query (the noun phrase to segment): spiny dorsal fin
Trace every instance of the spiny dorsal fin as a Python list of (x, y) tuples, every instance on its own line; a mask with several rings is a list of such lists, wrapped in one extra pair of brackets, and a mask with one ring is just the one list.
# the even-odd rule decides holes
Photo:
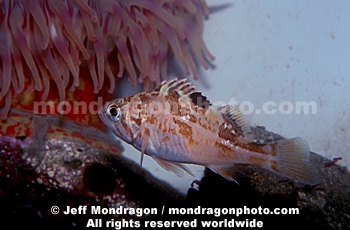
[(189, 82), (186, 83), (187, 79), (186, 78), (182, 79), (173, 78), (172, 80), (162, 82), (156, 89), (159, 88), (159, 91), (161, 94), (170, 95), (175, 92), (179, 94), (181, 97), (186, 96), (190, 94), (195, 91), (195, 86), (191, 86), (191, 83)]
[(226, 117), (237, 126), (240, 128), (244, 135), (245, 135), (251, 132), (249, 122), (246, 120), (246, 116), (240, 111), (242, 111), (240, 106), (236, 105), (224, 105), (226, 106), (221, 106), (217, 108), (221, 113), (225, 115), (225, 117)]
[(168, 81), (164, 81), (159, 85), (155, 88), (155, 91), (159, 91), (162, 94), (166, 95), (170, 95), (174, 93), (177, 93), (180, 97), (182, 99), (189, 101), (191, 101), (193, 104), (203, 108), (207, 108), (210, 104), (209, 100), (198, 91), (195, 91), (195, 86), (191, 85), (191, 83), (190, 82), (186, 82), (187, 78), (178, 80), (179, 79), (175, 78)]
[(202, 95), (202, 93), (198, 91), (196, 92), (194, 92), (190, 95), (189, 96), (191, 99), (192, 103), (198, 106), (203, 108), (204, 109), (211, 105), (210, 101), (208, 100), (206, 96)]

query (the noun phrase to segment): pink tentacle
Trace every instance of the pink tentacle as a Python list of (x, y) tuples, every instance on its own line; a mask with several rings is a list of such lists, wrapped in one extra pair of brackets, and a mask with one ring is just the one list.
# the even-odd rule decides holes
[(124, 71), (125, 67), (123, 59), (120, 53), (118, 55), (118, 61), (119, 59), (118, 66), (119, 64), (118, 68), (119, 68), (117, 75), (118, 78), (122, 78), (123, 76)]
[[(96, 74), (95, 57), (94, 55), (91, 55), (91, 57), (88, 61), (87, 59), (87, 63), (90, 73), (93, 82), (94, 88), (94, 94), (97, 94), (99, 92), (98, 85), (98, 78)], [(93, 54), (93, 45), (91, 41), (87, 41), (87, 48), (90, 53)]]
[[(80, 19), (79, 22), (75, 22), (76, 25), (82, 23), (84, 26), (83, 30), (84, 29), (85, 29), (89, 40), (94, 41), (98, 40), (97, 39), (96, 34), (95, 36), (92, 24), (93, 21), (89, 20), (89, 16), (88, 13), (83, 10), (79, 10), (79, 13), (81, 17), (81, 21)], [(97, 21), (97, 16), (96, 19), (95, 21)], [(82, 30), (81, 33), (83, 32)]]
[[(41, 90), (41, 87), (39, 79), (39, 74), (30, 51), (29, 46), (26, 39), (25, 33), (22, 28), (26, 28), (26, 33), (28, 33), (29, 29), (28, 23), (26, 24), (24, 16), (21, 11), (22, 7), (17, 1), (17, 5), (12, 9), (11, 14), (9, 18), (10, 27), (12, 32), (13, 37), (29, 68), (33, 77), (35, 84), (35, 89)], [(20, 58), (19, 53), (17, 59), (20, 66), (15, 62), (18, 77), (23, 76), (23, 71), (21, 58)], [(20, 80), (20, 83), (24, 85), (23, 79), (22, 83)]]
[[(137, 86), (136, 85), (137, 77), (136, 78), (136, 73), (127, 45), (126, 39), (126, 35), (121, 34), (121, 36), (116, 40), (115, 41), (117, 47), (120, 54), (121, 60), (119, 57), (119, 62), (122, 61), (123, 61), (124, 64), (128, 73), (129, 79), (133, 87)], [(119, 78), (120, 77), (122, 76), (118, 74)]]
[(74, 78), (73, 83), (74, 86), (78, 86), (79, 84), (78, 67), (74, 65), (74, 64), (69, 52), (68, 47), (61, 31), (58, 24), (53, 15), (50, 15), (49, 21), (50, 33), (51, 40), (59, 54), (60, 54), (67, 65)]
[(153, 49), (152, 53), (154, 54), (158, 54), (159, 50), (159, 39), (156, 25), (155, 24), (155, 17), (150, 12), (146, 11), (144, 11), (145, 18), (140, 19), (143, 21), (144, 20), (148, 21), (149, 29), (147, 25), (144, 29), (147, 36), (149, 40), (153, 47)]
[(14, 65), (12, 65), (12, 72), (13, 74), (11, 78), (12, 80), (12, 86), (16, 94), (18, 94), (22, 92), (24, 88), (24, 76), (22, 62), (20, 54), (20, 52), (14, 43), (11, 47), (11, 51)]
[(11, 107), (12, 97), (11, 92), (9, 92), (6, 94), (5, 101), (5, 106), (2, 110), (0, 120), (6, 120), (10, 111)]
[[(47, 69), (49, 71), (50, 75), (55, 82), (57, 86), (59, 95), (60, 101), (64, 101), (65, 99), (65, 90), (63, 81), (57, 70), (58, 68), (54, 59), (52, 56), (51, 51), (48, 49), (44, 50), (37, 50), (39, 51), (39, 55), (44, 65)], [(40, 40), (42, 39), (37, 39), (37, 37), (41, 35), (38, 34), (40, 34), (36, 27), (34, 27), (35, 40), (38, 48), (40, 45)]]
[(90, 15), (91, 19), (91, 21), (96, 22), (97, 20), (97, 16), (95, 12), (87, 3), (87, 1), (83, 0), (74, 0), (75, 3), (88, 14)]
[(46, 49), (49, 43), (49, 33), (47, 24), (47, 20), (46, 16), (44, 12), (44, 6), (40, 3), (43, 1), (37, 0), (33, 0), (29, 1), (23, 0), (22, 3), (26, 6), (40, 30), (42, 35), (42, 40), (40, 45), (41, 49)]
[(74, 42), (75, 42), (80, 50), (83, 54), (84, 57), (87, 61), (90, 57), (90, 56), (83, 43), (80, 39), (75, 30), (73, 26), (72, 19), (72, 18), (69, 14), (68, 8), (67, 7), (62, 0), (46, 0), (48, 1), (48, 5), (53, 9), (62, 23), (62, 25), (65, 29)]
[(105, 49), (104, 44), (104, 40), (102, 32), (102, 29), (97, 22), (95, 23), (93, 23), (94, 32), (97, 38), (97, 39), (94, 43), (94, 51), (96, 55), (97, 62), (98, 76), (99, 81), (98, 82), (98, 90), (102, 89), (102, 88), (104, 81), (104, 67), (105, 55), (104, 51)]
[(131, 6), (135, 6), (146, 9), (150, 11), (166, 23), (176, 31), (180, 39), (184, 39), (186, 37), (185, 36), (181, 28), (173, 18), (171, 14), (165, 10), (154, 0), (142, 1), (133, 0), (129, 0), (124, 3), (127, 5), (129, 10), (130, 10)]
[(4, 10), (6, 10), (6, 13), (1, 15), (0, 26), (0, 54), (2, 62), (2, 67), (3, 73), (2, 82), (0, 86), (0, 98), (4, 97), (9, 91), (10, 89), (10, 85), (12, 76), (11, 71), (12, 62), (11, 57), (11, 53), (10, 48), (12, 44), (11, 40), (10, 31), (7, 25), (7, 19), (6, 15), (9, 15), (9, 6), (5, 4), (4, 6)]
[(106, 75), (108, 76), (110, 83), (110, 87), (108, 91), (108, 93), (112, 94), (114, 92), (116, 84), (115, 79), (115, 78), (112, 72), (109, 64), (107, 60), (105, 62), (105, 67)]

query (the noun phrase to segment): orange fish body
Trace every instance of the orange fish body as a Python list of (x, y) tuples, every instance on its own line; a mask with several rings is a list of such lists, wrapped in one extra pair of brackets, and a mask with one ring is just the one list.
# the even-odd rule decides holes
[(100, 117), (107, 126), (119, 137), (141, 151), (141, 164), (144, 154), (150, 155), (163, 167), (179, 175), (184, 170), (193, 175), (187, 167), (181, 163), (188, 163), (202, 165), (207, 167), (229, 180), (237, 181), (242, 165), (251, 164), (259, 166), (289, 178), (309, 184), (316, 184), (316, 178), (310, 166), (309, 157), (309, 148), (307, 142), (301, 138), (286, 139), (265, 144), (258, 144), (249, 140), (250, 129), (238, 107), (230, 105), (218, 107), (211, 105), (207, 99), (198, 92), (190, 83), (186, 83), (186, 79), (179, 80), (175, 79), (163, 82), (152, 91), (139, 93), (133, 96), (117, 99), (104, 105), (99, 112)]

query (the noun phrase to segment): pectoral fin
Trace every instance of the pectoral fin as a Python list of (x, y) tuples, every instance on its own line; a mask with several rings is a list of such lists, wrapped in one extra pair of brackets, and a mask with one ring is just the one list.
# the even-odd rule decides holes
[(144, 155), (147, 147), (149, 143), (149, 136), (145, 135), (142, 137), (141, 152), (140, 165), (142, 166)]
[(242, 184), (244, 180), (244, 176), (246, 168), (246, 165), (238, 164), (234, 164), (236, 165), (222, 166), (206, 166), (214, 172), (222, 176), (228, 180), (230, 181), (234, 181), (238, 184)]
[(163, 168), (174, 173), (178, 176), (180, 177), (183, 176), (183, 171), (185, 171), (192, 176), (194, 176), (194, 175), (189, 168), (180, 163), (176, 162), (172, 162), (168, 161), (155, 157), (152, 158)]

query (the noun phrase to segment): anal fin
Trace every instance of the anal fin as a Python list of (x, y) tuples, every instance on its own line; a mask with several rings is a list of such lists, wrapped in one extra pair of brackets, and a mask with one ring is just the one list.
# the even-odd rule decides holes
[(172, 162), (168, 161), (152, 156), (153, 159), (163, 168), (174, 173), (178, 176), (180, 177), (183, 176), (183, 171), (186, 171), (189, 175), (194, 176), (194, 175), (189, 168), (182, 164), (177, 162)]
[(220, 175), (230, 181), (233, 181), (237, 183), (238, 184), (243, 184), (244, 180), (245, 171), (246, 169), (246, 165), (240, 164), (233, 164), (235, 165), (221, 166), (212, 166), (214, 165), (206, 166), (214, 172)]

